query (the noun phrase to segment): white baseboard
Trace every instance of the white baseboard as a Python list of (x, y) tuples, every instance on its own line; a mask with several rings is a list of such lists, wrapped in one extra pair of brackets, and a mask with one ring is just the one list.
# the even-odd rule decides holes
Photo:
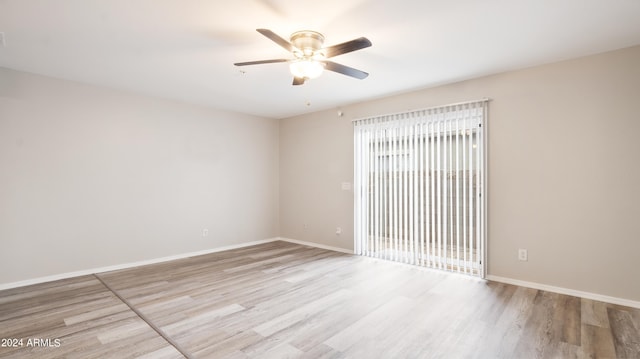
[(330, 246), (325, 245), (312, 242), (302, 241), (294, 239), (279, 237), (272, 240), (278, 240), (297, 244), (314, 247), (328, 250), (340, 252), (349, 254), (353, 254), (353, 250), (338, 247)]
[[(533, 282), (529, 282), (515, 279), (491, 275), (487, 275), (486, 279), (492, 281), (498, 282), (536, 289), (588, 299), (614, 304), (626, 306), (640, 309), (640, 302), (616, 297), (581, 291), (565, 288), (552, 286)], [(311, 242), (302, 241), (288, 238), (279, 237), (272, 239), (298, 244), (325, 249), (344, 253), (353, 254), (352, 250), (337, 247), (329, 246)]]
[(164, 257), (109, 266), (64, 273), (48, 276), (8, 283), (0, 284), (0, 290), (8, 289), (58, 280), (87, 275), (131, 268), (146, 265), (153, 264), (202, 255), (229, 250), (267, 243), (279, 240), (279, 238), (268, 239), (255, 241), (219, 247), (211, 249), (203, 250)]
[[(191, 257), (218, 252), (246, 247), (278, 241), (282, 241), (329, 250), (353, 255), (353, 251), (348, 249), (282, 237), (273, 238), (219, 247), (205, 250), (186, 253), (170, 256), (122, 264), (96, 268), (64, 273), (15, 282), (0, 284), (0, 290), (19, 287), (75, 277), (131, 268), (135, 267)], [(640, 309), (640, 301), (636, 301), (593, 293), (558, 287), (538, 283), (491, 275), (487, 275), (487, 280), (552, 292), (631, 307)]]
[(640, 309), (640, 301), (636, 301), (604, 295), (576, 290), (532, 282), (525, 281), (509, 278), (491, 275), (487, 275), (486, 280), (515, 285), (530, 288), (567, 295), (604, 302), (614, 304), (626, 306)]
[(131, 268), (146, 265), (159, 263), (201, 255), (224, 251), (268, 243), (275, 241), (282, 241), (320, 248), (335, 251), (346, 253), (353, 254), (353, 251), (347, 249), (335, 247), (309, 242), (278, 237), (273, 238), (248, 242), (198, 251), (140, 261), (133, 262), (109, 266), (93, 268), (41, 277), (20, 281), (0, 284), (0, 290), (13, 288), (65, 279), (75, 277)]

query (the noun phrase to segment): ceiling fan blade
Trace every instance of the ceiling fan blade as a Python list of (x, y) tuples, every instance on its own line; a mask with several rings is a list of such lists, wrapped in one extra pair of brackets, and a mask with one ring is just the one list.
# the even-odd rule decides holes
[(367, 78), (369, 74), (363, 71), (350, 67), (330, 61), (324, 61), (325, 65), (326, 63), (325, 69), (331, 71), (343, 74), (352, 77), (359, 79)]
[(290, 42), (281, 37), (270, 30), (266, 29), (256, 29), (256, 32), (257, 31), (266, 37), (270, 39), (288, 51), (291, 52), (293, 51), (293, 47)]
[(286, 62), (290, 60), (284, 59), (273, 59), (271, 60), (263, 60), (246, 62), (234, 63), (235, 66), (240, 66), (255, 65), (260, 64), (277, 63)]
[(304, 84), (305, 80), (304, 78), (300, 77), (294, 77), (292, 85), (294, 85), (295, 86)]
[(364, 37), (359, 38), (339, 44), (327, 47), (324, 49), (326, 58), (329, 58), (358, 50), (372, 46), (371, 41)]

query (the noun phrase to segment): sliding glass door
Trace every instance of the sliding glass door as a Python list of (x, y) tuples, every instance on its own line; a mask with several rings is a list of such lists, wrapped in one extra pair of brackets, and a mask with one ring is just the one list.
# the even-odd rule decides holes
[(485, 272), (485, 209), (484, 194), (485, 182), (484, 137), (486, 110), (486, 101), (481, 101), (354, 121), (355, 185), (355, 252), (359, 254), (429, 267), (467, 273), (483, 277)]

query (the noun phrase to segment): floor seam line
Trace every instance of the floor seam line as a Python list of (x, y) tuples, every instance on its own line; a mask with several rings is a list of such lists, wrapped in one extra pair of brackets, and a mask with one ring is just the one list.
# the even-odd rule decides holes
[(187, 351), (183, 348), (174, 340), (160, 328), (156, 325), (125, 298), (116, 290), (109, 286), (99, 275), (94, 273), (93, 276), (105, 287), (111, 292), (121, 301), (125, 304), (141, 319), (179, 352), (188, 359), (194, 359), (194, 357)]

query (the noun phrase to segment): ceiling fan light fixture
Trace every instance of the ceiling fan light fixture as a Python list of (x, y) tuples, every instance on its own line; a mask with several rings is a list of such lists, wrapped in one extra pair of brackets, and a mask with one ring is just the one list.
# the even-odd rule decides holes
[(290, 70), (293, 75), (298, 78), (313, 79), (319, 77), (323, 72), (325, 67), (323, 63), (310, 59), (298, 59), (290, 62)]
[(313, 79), (319, 77), (325, 69), (329, 71), (339, 73), (357, 79), (365, 79), (369, 74), (363, 71), (328, 60), (336, 56), (363, 49), (373, 45), (367, 38), (363, 37), (328, 47), (323, 47), (324, 41), (324, 37), (321, 33), (309, 30), (299, 31), (292, 34), (289, 42), (269, 29), (260, 28), (255, 30), (289, 52), (295, 58), (291, 59), (284, 58), (233, 63), (236, 66), (241, 66), (265, 64), (287, 62), (294, 77), (292, 86), (303, 85), (307, 79)]

